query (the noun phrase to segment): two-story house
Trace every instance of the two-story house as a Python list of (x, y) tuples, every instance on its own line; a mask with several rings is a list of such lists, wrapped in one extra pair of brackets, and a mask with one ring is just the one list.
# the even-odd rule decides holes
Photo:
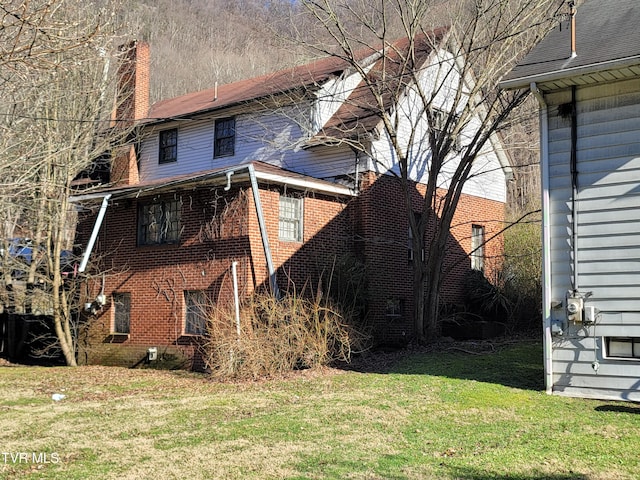
[[(237, 294), (245, 296), (260, 288), (287, 290), (313, 287), (346, 257), (356, 258), (365, 267), (366, 313), (378, 343), (406, 343), (413, 337), (412, 304), (412, 264), (417, 255), (411, 248), (409, 225), (393, 152), (368, 97), (361, 75), (340, 59), (324, 58), (298, 67), (162, 101), (148, 109), (148, 46), (138, 42), (132, 51), (130, 76), (135, 85), (123, 116), (133, 116), (141, 133), (138, 142), (122, 150), (111, 164), (110, 185), (74, 198), (89, 211), (80, 223), (79, 238), (85, 249), (81, 268), (104, 273), (89, 280), (87, 309), (95, 315), (79, 353), (81, 362), (132, 365), (144, 359), (150, 346), (198, 366), (198, 339), (205, 333), (206, 319), (200, 304), (214, 305)], [(451, 232), (447, 261), (450, 266), (442, 298), (453, 304), (462, 300), (462, 280), (472, 267), (483, 268), (484, 259), (500, 255), (502, 246), (499, 236), (478, 248), (502, 228), (509, 165), (500, 149), (488, 149), (465, 188)], [(421, 205), (428, 169), (428, 149), (424, 144), (414, 150), (424, 163), (414, 162), (411, 173), (417, 209)], [(418, 57), (420, 73), (426, 77), (439, 62), (435, 46), (447, 33), (441, 29), (425, 41)], [(382, 69), (399, 68), (373, 48), (358, 58), (365, 72), (379, 73)], [(416, 97), (408, 94), (398, 98), (385, 98), (385, 108), (412, 112)], [(441, 193), (447, 190), (443, 177)]]

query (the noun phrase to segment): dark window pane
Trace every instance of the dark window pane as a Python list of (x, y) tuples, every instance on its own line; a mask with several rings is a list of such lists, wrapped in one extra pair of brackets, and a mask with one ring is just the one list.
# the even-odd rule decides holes
[(126, 334), (130, 334), (130, 320), (131, 298), (129, 293), (114, 293), (112, 297), (113, 298), (114, 314), (114, 333)]
[(235, 135), (235, 118), (228, 118), (226, 119), (216, 120), (215, 125), (215, 134), (214, 157), (229, 156), (234, 155)]
[(139, 209), (138, 226), (138, 241), (139, 245), (159, 244), (170, 243), (178, 243), (180, 234), (180, 226), (181, 204), (180, 200), (167, 200), (141, 205)]
[(162, 130), (159, 135), (159, 163), (168, 163), (177, 161), (177, 129)]

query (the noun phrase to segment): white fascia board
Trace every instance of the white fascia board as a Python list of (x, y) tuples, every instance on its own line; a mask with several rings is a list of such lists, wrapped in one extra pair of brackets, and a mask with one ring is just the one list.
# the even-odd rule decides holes
[(267, 182), (295, 187), (306, 190), (311, 190), (316, 192), (342, 196), (355, 196), (357, 195), (355, 191), (348, 187), (337, 184), (332, 184), (316, 181), (310, 178), (296, 178), (262, 172), (256, 170), (256, 179)]

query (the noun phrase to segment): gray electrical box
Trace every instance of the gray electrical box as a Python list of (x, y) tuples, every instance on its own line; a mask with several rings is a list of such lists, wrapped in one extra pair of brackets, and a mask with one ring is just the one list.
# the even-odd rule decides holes
[(568, 295), (567, 298), (566, 310), (567, 314), (567, 319), (575, 323), (580, 323), (583, 321), (584, 301), (583, 297), (572, 295)]

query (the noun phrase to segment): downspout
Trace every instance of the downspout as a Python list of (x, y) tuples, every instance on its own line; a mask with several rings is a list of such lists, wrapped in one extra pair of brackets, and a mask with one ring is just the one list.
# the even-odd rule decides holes
[(99, 212), (95, 222), (93, 230), (84, 254), (80, 265), (78, 269), (79, 272), (84, 272), (88, 263), (91, 254), (100, 229), (108, 206), (108, 202), (111, 197), (111, 194), (108, 194), (103, 197)]
[(276, 273), (273, 264), (268, 238), (259, 192), (258, 185), (253, 164), (248, 164), (248, 169), (255, 207), (265, 255), (269, 276), (269, 281), (272, 291), (277, 298), (280, 296), (277, 282)]
[(543, 345), (545, 381), (545, 389), (548, 394), (553, 392), (553, 364), (552, 360), (551, 307), (552, 300), (551, 295), (551, 244), (549, 210), (550, 206), (549, 183), (550, 176), (548, 144), (548, 108), (545, 98), (534, 81), (530, 85), (531, 91), (538, 101), (540, 109), (539, 115), (540, 127), (540, 144), (542, 211), (542, 275), (543, 279), (542, 296), (543, 328), (544, 341)]

